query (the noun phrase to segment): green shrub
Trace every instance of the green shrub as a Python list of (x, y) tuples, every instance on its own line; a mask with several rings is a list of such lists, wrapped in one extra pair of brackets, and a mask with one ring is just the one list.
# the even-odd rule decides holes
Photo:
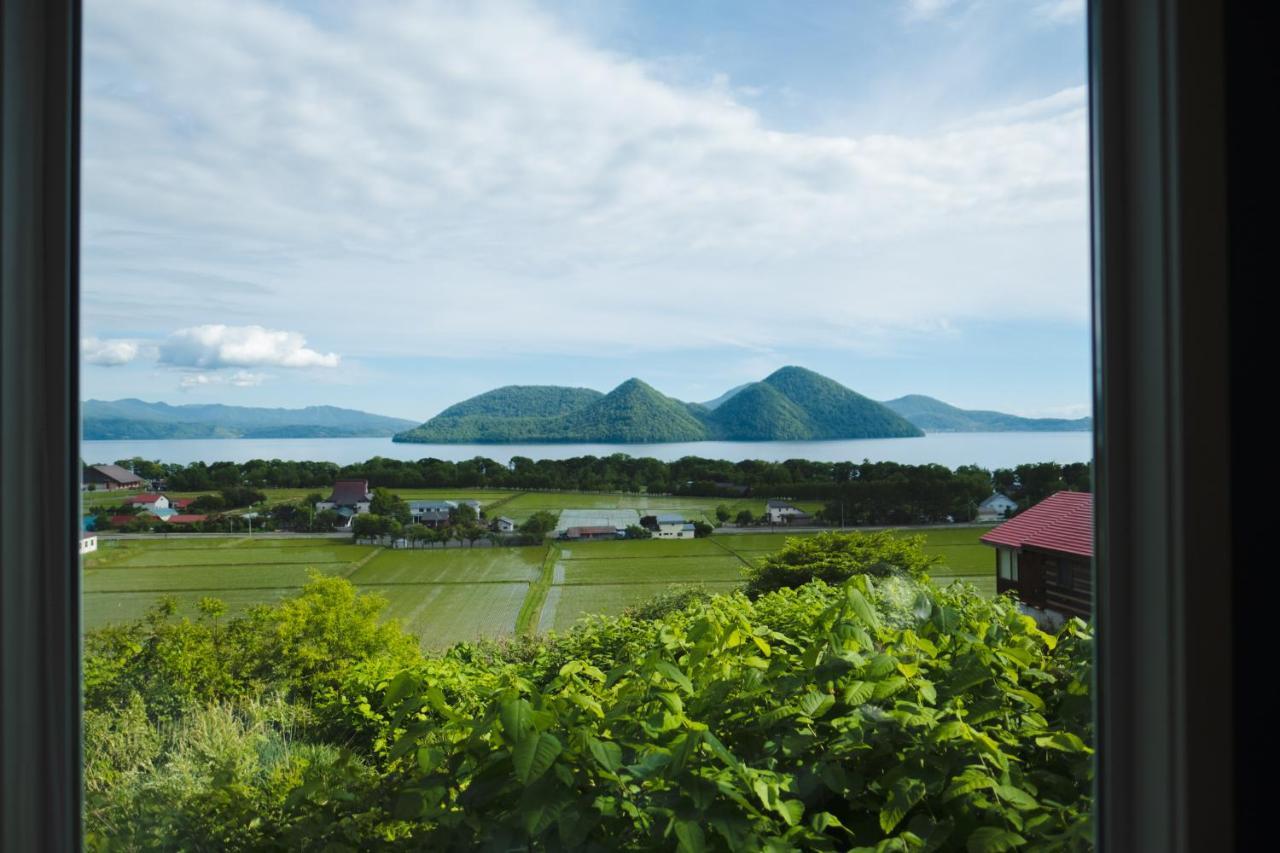
[[(910, 562), (881, 577), (856, 572), (838, 587), (819, 580), (750, 597), (676, 591), (629, 615), (583, 621), (574, 631), (508, 643), (465, 644), (429, 658), (401, 648), (405, 634), (376, 625), (377, 604), (342, 580), (317, 581), (295, 599), (216, 626), (211, 617), (195, 623), (158, 616), (133, 632), (90, 643), (97, 692), (86, 715), (87, 823), (92, 848), (152, 849), (720, 849), (967, 850), (1088, 849), (1092, 782), (1089, 628), (1076, 619), (1052, 636), (1037, 629), (1010, 599), (987, 600), (963, 584), (938, 589)], [(176, 665), (187, 655), (213, 654), (232, 672), (217, 690), (183, 685), (184, 672), (201, 679), (208, 667)], [(129, 635), (161, 666), (159, 674), (134, 663), (119, 638)], [(174, 687), (187, 700), (171, 716), (160, 716), (147, 703), (174, 703), (156, 693)], [(861, 556), (869, 547), (841, 547), (836, 539), (822, 553)]]
[(885, 576), (896, 572), (922, 578), (940, 559), (925, 555), (923, 536), (900, 536), (886, 530), (871, 532), (823, 533), (807, 538), (788, 538), (783, 548), (763, 558), (747, 572), (747, 593), (753, 596), (784, 588), (797, 588), (815, 579), (831, 584), (838, 584), (856, 575)]

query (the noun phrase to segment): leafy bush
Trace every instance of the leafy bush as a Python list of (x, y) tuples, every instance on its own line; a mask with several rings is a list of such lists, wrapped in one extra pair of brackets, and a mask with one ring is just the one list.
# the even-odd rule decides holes
[(671, 613), (684, 610), (694, 603), (704, 603), (713, 596), (705, 584), (672, 584), (663, 592), (652, 597), (643, 603), (626, 608), (624, 614), (632, 619), (649, 620), (659, 619)]
[[(376, 625), (377, 606), (339, 579), (317, 581), (296, 599), (217, 626), (212, 607), (197, 623), (157, 614), (128, 633), (133, 645), (92, 639), (87, 665), (96, 686), (87, 702), (88, 826), (93, 847), (206, 849), (779, 849), (932, 850), (1088, 849), (1090, 841), (1090, 632), (1078, 619), (1046, 635), (1008, 599), (987, 600), (962, 584), (941, 589), (907, 575), (858, 573), (837, 587), (818, 581), (757, 596), (672, 594), (631, 615), (592, 618), (565, 635), (503, 643), (465, 644), (428, 658), (402, 646), (403, 633)], [(157, 684), (181, 687), (221, 666), (231, 673), (218, 689), (185, 687), (191, 701), (167, 723), (151, 711)], [(211, 654), (214, 634), (222, 644), (213, 664), (179, 660)]]
[(753, 595), (785, 588), (796, 588), (814, 580), (821, 580), (830, 584), (838, 584), (853, 576), (865, 574), (883, 577), (897, 572), (922, 578), (940, 559), (925, 554), (923, 536), (902, 537), (886, 530), (873, 532), (823, 533), (807, 538), (788, 538), (783, 548), (767, 556), (747, 572), (747, 593)]

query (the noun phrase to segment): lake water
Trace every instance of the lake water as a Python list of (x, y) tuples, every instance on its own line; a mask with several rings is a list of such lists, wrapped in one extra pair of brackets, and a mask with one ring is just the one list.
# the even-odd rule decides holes
[(433, 458), (455, 461), (481, 456), (506, 463), (515, 455), (538, 459), (562, 459), (587, 455), (604, 456), (619, 453), (670, 461), (689, 456), (736, 461), (751, 459), (770, 461), (801, 459), (820, 461), (892, 461), (907, 464), (937, 463), (952, 468), (970, 463), (989, 468), (1008, 468), (1024, 463), (1052, 461), (1060, 463), (1085, 462), (1092, 458), (1092, 435), (1088, 432), (1001, 432), (997, 433), (936, 433), (916, 438), (775, 442), (702, 442), (654, 444), (542, 444), (528, 445), (395, 443), (388, 438), (121, 440), (82, 442), (82, 457), (87, 464), (106, 463), (137, 456), (168, 463), (214, 462), (265, 459), (330, 461), (341, 465), (362, 462), (376, 456), (406, 460)]

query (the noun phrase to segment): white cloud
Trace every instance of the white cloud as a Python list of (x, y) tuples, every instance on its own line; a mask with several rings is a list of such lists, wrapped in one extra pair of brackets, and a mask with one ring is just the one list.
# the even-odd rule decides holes
[(1036, 8), (1037, 13), (1043, 18), (1052, 23), (1071, 23), (1079, 21), (1085, 14), (1085, 0), (1042, 0)]
[(905, 0), (908, 18), (926, 20), (936, 17), (955, 4), (956, 0)]
[(94, 337), (81, 338), (81, 356), (84, 361), (90, 364), (102, 366), (120, 366), (132, 362), (139, 354), (139, 346), (131, 341), (116, 339), (105, 340)]
[[(658, 80), (640, 63), (594, 47), (528, 3), (370, 2), (325, 7), (337, 17), (323, 23), (266, 0), (111, 0), (87, 8), (84, 174), (86, 290), (91, 308), (123, 327), (139, 315), (117, 301), (137, 290), (139, 257), (161, 270), (199, 269), (200, 288), (146, 287), (143, 311), (240, 323), (248, 316), (278, 326), (303, 326), (357, 356), (463, 355), (687, 348), (727, 344), (759, 350), (786, 343), (863, 348), (964, 319), (1061, 318), (1083, 323), (1088, 315), (1086, 108), (1077, 89), (920, 135), (845, 136), (772, 130), (724, 81), (699, 89)], [(165, 343), (161, 361), (192, 366), (338, 362), (336, 356), (262, 340), (236, 343), (190, 330), (186, 338)], [(261, 283), (261, 292), (220, 288), (215, 278)]]
[(330, 368), (337, 367), (340, 359), (337, 353), (323, 354), (305, 346), (305, 338), (297, 332), (272, 330), (257, 326), (234, 327), (216, 324), (178, 329), (159, 346), (159, 363), (177, 367), (209, 369), (271, 366), (293, 368), (321, 367)]
[(267, 378), (265, 374), (246, 371), (242, 370), (227, 374), (219, 373), (188, 373), (179, 380), (179, 387), (183, 390), (189, 390), (202, 387), (230, 385), (236, 387), (253, 387), (261, 384)]

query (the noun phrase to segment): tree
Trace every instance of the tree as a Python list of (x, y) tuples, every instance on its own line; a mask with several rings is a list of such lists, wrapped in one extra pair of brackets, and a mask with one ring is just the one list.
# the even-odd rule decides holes
[(476, 540), (483, 538), (488, 532), (483, 526), (473, 523), (463, 525), (459, 528), (460, 538), (467, 539), (469, 547), (473, 547)]
[(226, 508), (247, 507), (266, 501), (266, 495), (261, 491), (251, 488), (237, 485), (223, 488), (220, 493)]
[(715, 517), (720, 524), (723, 524), (731, 518), (731, 512), (727, 505), (721, 504), (715, 508)]
[(755, 520), (754, 514), (748, 509), (744, 509), (738, 513), (735, 520), (737, 525), (744, 526), (749, 526), (753, 524)]
[(628, 525), (625, 530), (625, 538), (630, 539), (648, 539), (652, 537), (652, 531), (639, 525)]
[(370, 513), (395, 520), (403, 525), (410, 522), (411, 516), (408, 504), (402, 499), (385, 488), (379, 487), (373, 490), (373, 495), (370, 505)]
[(705, 538), (711, 536), (714, 530), (713, 526), (704, 520), (698, 520), (694, 522), (695, 538)]
[(917, 577), (924, 576), (942, 558), (924, 554), (924, 536), (899, 536), (890, 531), (859, 532), (822, 533), (806, 538), (788, 538), (784, 547), (747, 571), (747, 594), (753, 596), (784, 588), (797, 588), (813, 580), (820, 580), (836, 586), (858, 573), (879, 576), (901, 573)]
[(428, 534), (429, 529), (425, 525), (414, 523), (405, 527), (404, 534), (410, 543), (410, 547), (416, 549), (419, 541), (426, 539)]
[(450, 511), (450, 519), (452, 524), (466, 526), (464, 525), (473, 524), (478, 521), (478, 514), (475, 508), (468, 504), (460, 504)]
[(521, 533), (541, 540), (556, 527), (558, 520), (558, 515), (547, 511), (538, 511), (529, 517), (519, 528)]
[(316, 513), (311, 524), (312, 529), (316, 531), (328, 531), (342, 524), (343, 520), (342, 516), (334, 510), (330, 509), (326, 509)]
[(381, 536), (385, 529), (383, 516), (371, 513), (356, 515), (352, 521), (352, 531), (355, 539), (377, 538)]

